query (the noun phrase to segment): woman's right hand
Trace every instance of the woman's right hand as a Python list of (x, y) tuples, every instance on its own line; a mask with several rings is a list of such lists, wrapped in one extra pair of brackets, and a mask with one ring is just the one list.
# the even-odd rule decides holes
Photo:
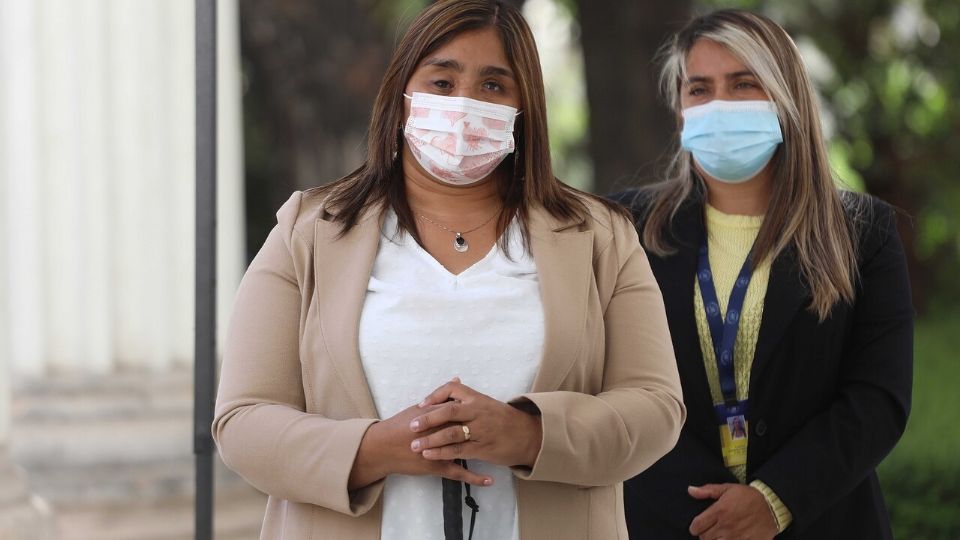
[(410, 430), (410, 421), (437, 406), (421, 408), (415, 404), (385, 420), (372, 424), (367, 430), (361, 442), (348, 482), (348, 489), (353, 490), (367, 486), (391, 474), (418, 475), (432, 475), (459, 481), (478, 486), (491, 486), (494, 479), (489, 476), (476, 474), (451, 461), (426, 460), (420, 453), (410, 450), (413, 440), (443, 429), (448, 425), (441, 426), (428, 433), (415, 433)]

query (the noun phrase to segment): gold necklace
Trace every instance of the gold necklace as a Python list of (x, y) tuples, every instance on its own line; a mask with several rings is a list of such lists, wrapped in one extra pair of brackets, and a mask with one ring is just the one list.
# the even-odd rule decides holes
[(500, 214), (501, 210), (498, 210), (481, 224), (468, 230), (460, 231), (456, 231), (445, 226), (429, 218), (422, 214), (418, 214), (419, 218), (445, 231), (455, 234), (455, 237), (453, 241), (453, 247), (457, 252), (462, 253), (468, 251), (469, 245), (466, 239), (463, 235), (468, 234), (477, 230), (488, 224), (493, 218)]

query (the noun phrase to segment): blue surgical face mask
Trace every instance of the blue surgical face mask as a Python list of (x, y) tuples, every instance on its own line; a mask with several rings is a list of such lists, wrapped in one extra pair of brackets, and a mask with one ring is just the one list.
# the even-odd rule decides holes
[(771, 101), (725, 101), (715, 100), (706, 104), (683, 109), (684, 126), (681, 135), (681, 146), (692, 154), (695, 161), (710, 176), (724, 182), (733, 183), (745, 182), (758, 174), (771, 160), (777, 147), (783, 140), (776, 105)]

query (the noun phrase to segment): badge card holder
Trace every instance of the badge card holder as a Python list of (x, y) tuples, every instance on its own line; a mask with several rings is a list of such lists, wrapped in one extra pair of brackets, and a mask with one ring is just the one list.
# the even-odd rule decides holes
[(735, 466), (746, 464), (748, 441), (748, 424), (746, 412), (747, 401), (740, 401), (735, 405), (728, 408), (725, 403), (715, 407), (717, 413), (722, 453), (725, 466), (729, 468)]

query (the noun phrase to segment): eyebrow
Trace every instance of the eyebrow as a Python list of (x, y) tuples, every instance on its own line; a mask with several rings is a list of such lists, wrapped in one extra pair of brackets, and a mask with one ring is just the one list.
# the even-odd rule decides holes
[[(723, 77), (727, 79), (734, 79), (747, 76), (756, 78), (755, 74), (748, 70), (743, 70), (738, 72), (728, 73)], [(699, 82), (711, 82), (714, 78), (705, 76), (692, 76), (687, 78), (684, 84), (691, 84)]]
[[(433, 66), (445, 69), (450, 69), (461, 73), (465, 71), (463, 64), (453, 59), (433, 57), (428, 59), (424, 62), (424, 66)], [(484, 66), (477, 71), (482, 76), (501, 76), (513, 79), (515, 78), (513, 73), (510, 69), (499, 66)]]
[(425, 66), (434, 66), (447, 69), (451, 69), (460, 72), (464, 71), (463, 65), (453, 59), (438, 58), (434, 57), (427, 59), (424, 63)]
[(485, 66), (479, 70), (479, 74), (483, 76), (501, 76), (510, 78), (514, 80), (514, 75), (512, 71), (506, 68), (501, 67), (497, 66)]

